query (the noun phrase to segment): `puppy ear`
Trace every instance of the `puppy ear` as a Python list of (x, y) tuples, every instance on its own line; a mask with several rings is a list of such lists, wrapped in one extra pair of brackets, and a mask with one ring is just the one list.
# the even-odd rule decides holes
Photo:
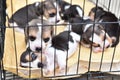
[(35, 4), (36, 10), (36, 14), (39, 16), (44, 14), (44, 9), (42, 8), (44, 8), (43, 4), (44, 6), (43, 2), (39, 3), (41, 2), (36, 2)]

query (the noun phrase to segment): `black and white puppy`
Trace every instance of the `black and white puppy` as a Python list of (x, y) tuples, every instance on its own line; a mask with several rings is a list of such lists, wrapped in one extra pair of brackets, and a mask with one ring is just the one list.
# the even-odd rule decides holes
[(72, 18), (78, 17), (82, 17), (83, 16), (83, 12), (84, 12), (80, 6), (78, 5), (73, 5), (63, 0), (59, 0), (57, 1), (61, 9), (60, 13), (61, 17), (64, 21), (67, 21)]
[(79, 5), (70, 5), (62, 14), (61, 12), (61, 16), (63, 20), (68, 21), (73, 18), (77, 17), (81, 17), (82, 18), (83, 17), (83, 13), (84, 11), (82, 9)]
[(119, 42), (119, 38), (120, 30), (118, 19), (113, 13), (103, 10), (103, 8), (99, 7), (93, 7), (90, 12), (89, 15), (92, 20), (95, 20), (95, 22), (101, 23), (101, 24), (103, 27), (105, 31), (105, 33), (107, 33), (110, 37), (112, 39), (112, 43), (111, 47), (115, 47)]
[[(43, 68), (44, 66), (44, 64), (43, 64), (45, 60), (45, 59), (44, 55), (41, 55), (41, 53), (36, 53), (32, 52), (28, 47), (26, 50), (26, 51), (23, 52), (20, 57), (20, 66), (26, 68), (26, 67), (35, 68)], [(43, 62), (43, 63), (42, 64), (42, 62)]]
[(27, 27), (25, 29), (25, 39), (27, 46), (28, 47), (32, 50), (30, 51), (36, 52), (40, 52), (44, 50), (47, 44), (48, 44), (52, 41), (51, 40), (53, 33), (53, 26), (51, 25), (50, 24), (48, 21), (39, 19), (33, 19), (33, 20), (29, 22)]
[(70, 23), (72, 24), (70, 26), (72, 31), (80, 35), (81, 35), (81, 41), (82, 45), (86, 47), (90, 47), (92, 46), (94, 52), (100, 52), (106, 49), (112, 45), (112, 40), (108, 34), (107, 32), (106, 34), (104, 27), (100, 24), (93, 24), (93, 22), (90, 18), (86, 19), (82, 18), (84, 19), (82, 19), (78, 17), (79, 18), (76, 18), (72, 19)]
[(59, 8), (55, 5), (57, 5), (55, 1), (53, 0), (46, 0), (42, 2), (36, 2), (25, 6), (16, 11), (11, 17), (9, 21), (10, 26), (12, 27), (16, 27), (15, 29), (20, 32), (24, 33), (24, 30), (23, 29), (28, 23), (29, 22), (33, 19), (42, 18), (43, 15), (48, 21), (52, 23), (56, 23), (60, 21), (61, 19), (60, 15), (59, 14), (59, 9), (56, 8)]
[[(46, 69), (44, 69), (48, 72), (50, 72), (54, 71), (55, 67), (54, 65), (57, 65), (58, 66), (60, 70), (65, 70), (66, 63), (68, 58), (72, 55), (73, 55), (76, 50), (78, 46), (78, 42), (80, 42), (80, 36), (77, 34), (73, 32), (67, 31), (63, 31), (65, 32), (62, 32), (52, 38), (52, 40), (51, 44), (48, 45), (44, 53), (46, 57), (46, 63), (47, 61), (46, 65)], [(57, 57), (54, 57), (55, 56)]]

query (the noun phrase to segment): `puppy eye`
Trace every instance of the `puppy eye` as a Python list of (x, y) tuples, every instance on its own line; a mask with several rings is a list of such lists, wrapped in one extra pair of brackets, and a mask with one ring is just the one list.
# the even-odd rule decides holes
[(53, 17), (57, 14), (55, 13), (51, 13), (50, 12), (49, 17)]
[(50, 38), (44, 38), (43, 41), (44, 39), (45, 43), (49, 41)]
[(37, 38), (33, 36), (29, 36), (29, 38), (32, 42), (33, 41)]

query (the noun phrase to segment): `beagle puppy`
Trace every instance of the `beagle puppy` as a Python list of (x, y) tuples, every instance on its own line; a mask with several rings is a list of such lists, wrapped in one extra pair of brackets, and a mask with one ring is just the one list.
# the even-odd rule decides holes
[(63, 0), (59, 0), (57, 1), (60, 7), (60, 13), (62, 20), (64, 20), (66, 23), (69, 19), (77, 17), (82, 17), (84, 12), (80, 6), (78, 5), (73, 5)]
[(119, 40), (120, 28), (118, 19), (113, 13), (106, 11), (101, 7), (93, 7), (89, 13), (89, 15), (91, 19), (92, 20), (96, 20), (94, 21), (100, 23), (103, 27), (105, 31), (105, 33), (107, 33), (110, 37), (112, 41), (112, 45), (109, 47), (115, 47), (119, 42)]
[(55, 68), (58, 67), (59, 67), (60, 72), (61, 70), (65, 70), (65, 68), (67, 63), (67, 59), (71, 56), (73, 55), (76, 50), (78, 46), (79, 41), (80, 43), (80, 39), (81, 37), (77, 34), (73, 32), (69, 31), (66, 31), (62, 32), (52, 38), (51, 44), (49, 44), (46, 48), (45, 52), (43, 53), (46, 57), (46, 63), (45, 72), (48, 72), (46, 73), (54, 71)]
[(96, 52), (100, 52), (107, 49), (108, 47), (112, 46), (112, 40), (109, 34), (105, 32), (107, 31), (105, 30), (103, 25), (97, 23), (96, 25), (88, 16), (88, 20), (87, 18), (80, 19), (82, 18), (77, 17), (77, 18), (72, 19), (70, 23), (71, 25), (70, 24), (71, 28), (71, 32), (72, 31), (80, 35), (81, 35), (81, 44), (86, 47), (92, 47), (93, 51)]
[(26, 40), (27, 47), (29, 47), (31, 51), (36, 52), (40, 52), (44, 51), (45, 48), (47, 44), (49, 44), (51, 41), (51, 39), (53, 35), (53, 27), (48, 21), (39, 19), (33, 19), (33, 20), (29, 22), (27, 27), (25, 29), (25, 42)]
[(58, 4), (53, 0), (46, 0), (42, 2), (36, 2), (25, 6), (21, 8), (14, 13), (9, 20), (10, 27), (15, 27), (16, 31), (23, 33), (24, 33), (24, 29), (23, 29), (28, 23), (29, 22), (33, 19), (36, 19), (41, 18), (41, 20), (44, 16), (46, 19), (46, 20), (50, 21), (48, 22), (55, 24), (53, 23), (58, 23), (61, 19), (59, 12), (59, 9), (56, 9), (59, 7), (55, 6)]

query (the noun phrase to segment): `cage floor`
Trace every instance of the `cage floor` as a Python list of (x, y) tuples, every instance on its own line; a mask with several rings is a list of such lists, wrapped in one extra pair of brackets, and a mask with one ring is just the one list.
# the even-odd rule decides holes
[[(58, 73), (58, 71), (54, 72), (56, 73), (55, 76), (67, 75), (71, 75), (84, 73), (88, 71), (88, 70), (95, 71), (108, 71), (106, 72), (113, 71), (118, 71), (120, 66), (120, 56), (119, 51), (120, 43), (116, 48), (115, 52), (114, 49), (115, 48), (111, 48), (106, 51), (103, 53), (92, 53), (92, 55), (91, 56), (90, 49), (86, 48), (81, 46), (81, 48), (77, 50), (73, 56), (69, 58), (68, 63), (68, 67), (67, 74), (63, 72), (64, 73)], [(19, 62), (21, 53), (25, 50), (25, 46), (24, 35), (20, 33), (16, 32), (14, 32), (14, 29), (7, 28), (6, 30), (5, 41), (5, 52), (3, 61), (4, 63), (4, 69), (19, 75), (20, 76), (26, 78), (37, 78), (41, 77), (41, 69), (35, 68), (30, 69), (28, 68), (23, 68), (19, 66)], [(12, 4), (11, 4), (10, 0), (7, 0), (7, 11), (9, 16), (21, 7), (25, 5), (26, 5), (26, 1), (26, 0), (12, 0)], [(85, 9), (85, 15), (87, 15), (89, 11), (94, 5), (95, 4), (93, 4), (87, 0), (79, 0), (74, 0), (73, 4), (80, 4), (81, 7), (83, 7), (83, 5), (84, 1), (85, 1), (85, 6), (84, 11)], [(64, 26), (61, 26), (57, 27), (57, 33), (58, 33), (64, 30)], [(31, 3), (40, 0), (27, 0), (28, 1), (27, 3)], [(52, 74), (46, 75), (45, 75), (46, 77), (50, 76), (54, 76), (53, 72)], [(62, 78), (68, 78), (71, 76), (65, 76)], [(11, 9), (11, 5), (12, 5), (13, 5), (13, 9)], [(80, 59), (78, 59), (79, 55), (80, 52)], [(71, 1), (69, 0), (65, 0), (69, 2)], [(112, 64), (110, 63), (113, 62)], [(118, 72), (117, 74), (119, 74)]]

